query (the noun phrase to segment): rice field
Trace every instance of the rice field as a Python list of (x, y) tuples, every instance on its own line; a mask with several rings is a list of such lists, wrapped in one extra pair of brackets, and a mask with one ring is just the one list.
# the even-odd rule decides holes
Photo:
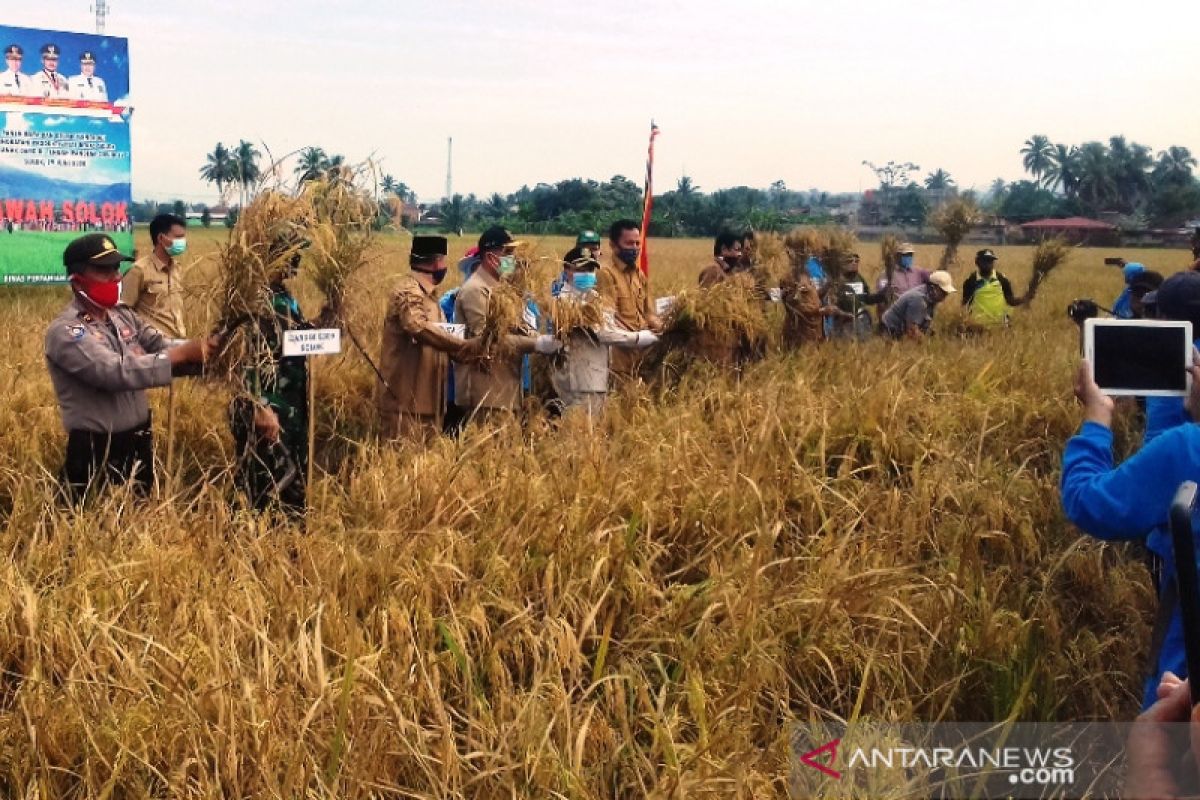
[[(208, 798), (787, 797), (790, 725), (817, 720), (958, 721), (1126, 719), (1136, 712), (1154, 595), (1136, 549), (1083, 540), (1059, 514), (1058, 459), (1079, 418), (1070, 390), (1079, 339), (1063, 310), (1075, 296), (1111, 302), (1122, 281), (1102, 250), (1078, 249), (1044, 282), (1032, 310), (1017, 310), (1011, 329), (964, 339), (954, 335), (961, 313), (955, 296), (939, 311), (939, 336), (923, 344), (875, 342), (772, 353), (737, 376), (699, 364), (670, 383), (622, 389), (601, 421), (553, 424), (535, 411), (523, 427), (475, 430), (425, 449), (376, 442), (371, 369), (352, 348), (316, 364), (318, 471), (307, 527), (256, 516), (234, 502), (226, 387), (194, 381), (177, 388), (176, 463), (154, 499), (143, 504), (118, 491), (82, 515), (56, 503), (53, 482), (65, 444), (41, 352), (44, 327), (66, 301), (65, 288), (0, 288), (0, 678), (0, 797)], [(407, 239), (391, 234), (348, 290), (349, 319), (374, 355), (390, 285), (405, 270)], [(691, 287), (712, 253), (709, 241), (652, 241), (655, 294)], [(203, 331), (219, 311), (205, 302), (224, 230), (190, 230), (188, 325)], [(1022, 291), (1030, 278), (1033, 248), (1004, 247), (999, 266)], [(1186, 252), (1120, 252), (1166, 274), (1187, 266)], [(881, 265), (878, 244), (861, 244), (865, 273), (873, 278)], [(152, 393), (162, 454), (166, 391)], [(302, 285), (301, 304), (315, 316), (321, 299)], [(918, 264), (934, 266), (941, 248), (920, 247)], [(538, 252), (563, 253), (572, 242), (548, 238)], [(452, 240), (452, 260), (470, 243)]]

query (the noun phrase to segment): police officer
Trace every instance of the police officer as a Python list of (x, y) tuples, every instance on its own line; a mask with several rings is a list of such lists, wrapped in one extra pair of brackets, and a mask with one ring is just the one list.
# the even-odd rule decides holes
[(39, 90), (38, 95), (46, 99), (70, 99), (69, 81), (62, 73), (58, 72), (60, 49), (56, 44), (51, 43), (43, 46), (41, 52), (43, 69), (34, 77)]
[(413, 240), (410, 261), (411, 273), (402, 278), (391, 298), (384, 322), (381, 351), (381, 372), (386, 383), (380, 382), (377, 395), (382, 435), (387, 439), (403, 437), (429, 442), (442, 431), (446, 407), (447, 377), (451, 357), (462, 358), (475, 348), (463, 338), (452, 335), (444, 326), (446, 319), (438, 299), (437, 288), (446, 276), (447, 238), (439, 236), (416, 236)]
[(143, 322), (134, 311), (118, 304), (120, 296), (119, 264), (133, 259), (119, 252), (109, 236), (97, 233), (74, 239), (64, 251), (63, 260), (75, 298), (48, 327), (45, 338), (45, 357), (68, 439), (62, 480), (71, 499), (79, 499), (94, 481), (132, 482), (142, 494), (153, 484), (153, 452), (149, 410), (144, 389), (170, 384), (176, 365), (202, 363), (210, 345), (194, 339), (171, 347), (161, 332)]
[(96, 59), (93, 51), (85, 51), (81, 54), (80, 63), (81, 74), (70, 79), (69, 84), (69, 94), (72, 99), (96, 102), (108, 102), (108, 95), (106, 85), (102, 78), (95, 76)]
[(21, 71), (24, 53), (23, 48), (16, 44), (10, 44), (5, 49), (6, 70), (0, 73), (0, 95), (20, 97), (32, 97), (37, 96), (37, 88), (32, 78)]

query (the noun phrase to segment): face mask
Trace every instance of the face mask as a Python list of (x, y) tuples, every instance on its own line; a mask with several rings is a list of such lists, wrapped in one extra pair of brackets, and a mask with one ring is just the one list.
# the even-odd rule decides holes
[(507, 276), (512, 274), (516, 269), (516, 260), (515, 256), (509, 255), (500, 257), (498, 268), (498, 273), (502, 276)]
[(448, 270), (445, 268), (429, 271), (424, 272), (431, 277), (435, 285), (440, 285), (446, 277), (447, 271)]
[(186, 252), (187, 246), (186, 238), (179, 238), (171, 241), (170, 245), (166, 249), (168, 254), (173, 257), (177, 257), (182, 255)]
[(86, 298), (99, 307), (107, 309), (116, 306), (120, 301), (122, 285), (120, 279), (113, 281), (100, 281), (81, 275), (77, 275), (72, 279), (77, 292), (83, 294)]
[(593, 290), (597, 282), (597, 276), (593, 271), (586, 273), (575, 273), (572, 278), (572, 283), (577, 290), (584, 292)]
[(913, 265), (914, 258), (912, 254), (901, 255), (899, 262), (900, 266), (905, 269), (910, 269)]
[(622, 248), (617, 251), (617, 258), (628, 267), (632, 267), (636, 265), (641, 251), (637, 248)]
[(991, 276), (994, 271), (994, 265), (990, 263), (984, 263), (979, 266), (979, 270), (981, 275), (985, 277)]
[(743, 263), (741, 256), (726, 256), (722, 258), (725, 265), (728, 270), (733, 270)]

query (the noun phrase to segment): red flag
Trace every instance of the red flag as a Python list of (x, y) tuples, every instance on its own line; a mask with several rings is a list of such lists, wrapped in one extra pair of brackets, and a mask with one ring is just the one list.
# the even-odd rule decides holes
[(653, 190), (652, 186), (654, 151), (654, 143), (659, 131), (658, 127), (652, 120), (651, 125), (645, 181), (643, 214), (641, 227), (642, 237), (642, 243), (639, 258), (639, 268), (644, 275), (649, 276), (649, 265), (648, 242), (653, 204)]

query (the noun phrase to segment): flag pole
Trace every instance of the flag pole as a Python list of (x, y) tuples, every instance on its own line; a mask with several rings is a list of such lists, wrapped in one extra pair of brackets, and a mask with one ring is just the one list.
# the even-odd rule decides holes
[(657, 125), (651, 120), (650, 136), (649, 141), (644, 191), (643, 212), (641, 228), (642, 236), (642, 244), (639, 256), (639, 269), (645, 276), (649, 276), (649, 252), (648, 241), (653, 205), (653, 165), (655, 140), (659, 132)]

